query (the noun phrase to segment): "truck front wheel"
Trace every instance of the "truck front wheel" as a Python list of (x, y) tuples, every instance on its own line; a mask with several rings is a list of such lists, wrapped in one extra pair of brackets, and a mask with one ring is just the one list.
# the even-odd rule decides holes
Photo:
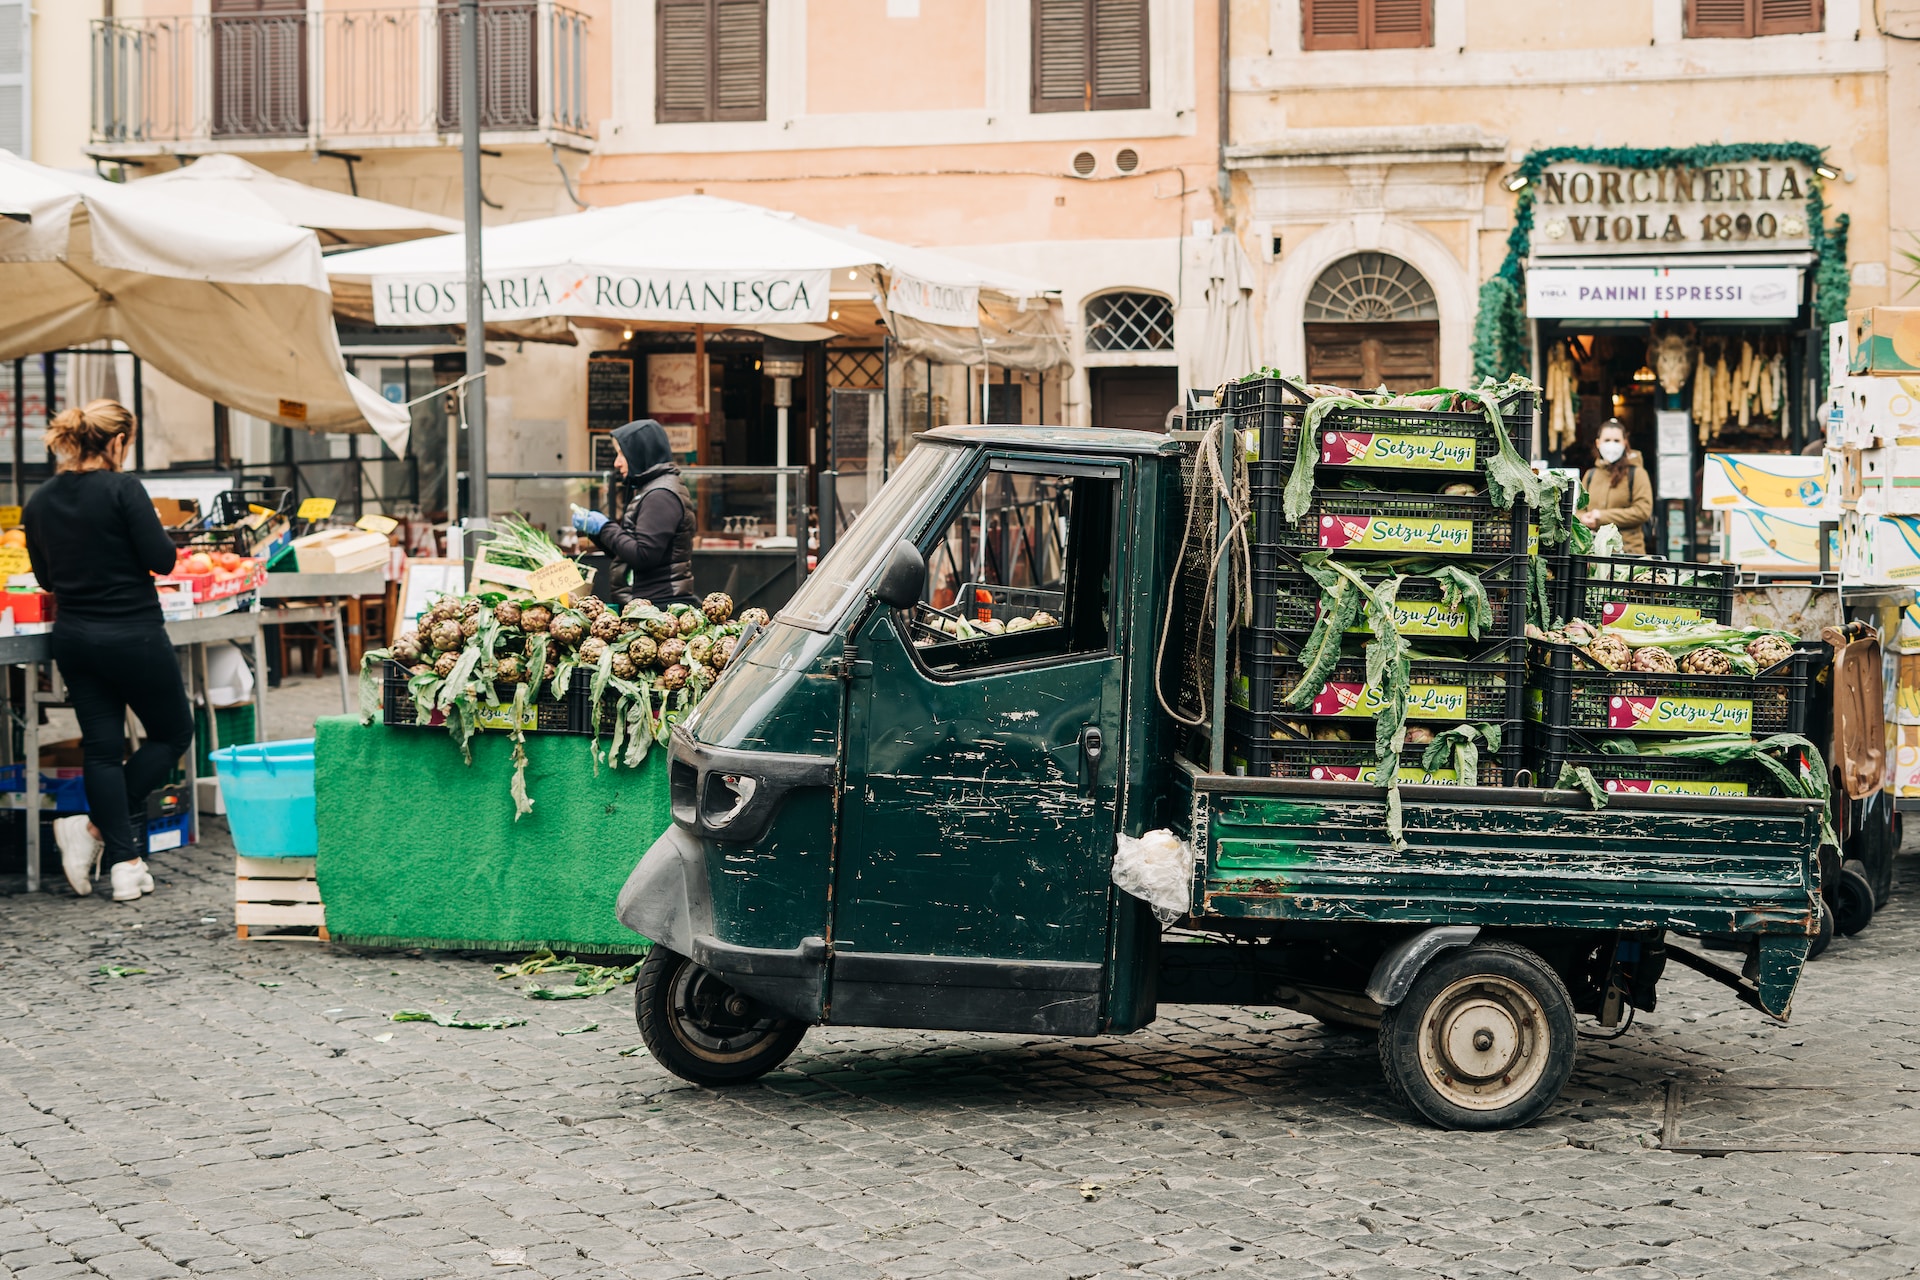
[(1394, 1095), (1435, 1124), (1447, 1129), (1492, 1130), (1523, 1126), (1537, 1117), (1557, 1096), (1572, 1071), (1575, 1039), (1574, 1015), (1568, 993), (1556, 972), (1531, 950), (1507, 943), (1489, 942), (1442, 954), (1420, 974), (1402, 1002), (1384, 1011), (1378, 1040), (1384, 1073)]
[(734, 989), (722, 977), (657, 944), (649, 953), (636, 980), (636, 1015), (640, 1031), (649, 1053), (672, 1073), (693, 1083), (711, 1086), (751, 1082), (782, 1064), (799, 1044), (806, 1030), (804, 1024), (776, 1017), (752, 998)]

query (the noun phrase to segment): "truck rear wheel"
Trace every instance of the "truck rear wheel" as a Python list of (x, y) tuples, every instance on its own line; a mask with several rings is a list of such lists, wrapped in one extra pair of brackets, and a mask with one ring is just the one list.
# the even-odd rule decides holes
[(754, 999), (734, 989), (720, 976), (657, 944), (649, 953), (636, 980), (636, 1018), (648, 1052), (672, 1073), (693, 1083), (711, 1086), (751, 1082), (777, 1067), (789, 1057), (804, 1035), (806, 1025), (774, 1016)]
[(1576, 1034), (1571, 1001), (1558, 975), (1535, 952), (1509, 943), (1492, 942), (1443, 953), (1419, 975), (1404, 1000), (1383, 1013), (1379, 1042), (1383, 1070), (1393, 1094), (1433, 1123), (1446, 1129), (1491, 1130), (1522, 1126), (1534, 1120), (1556, 1097), (1571, 1074)]

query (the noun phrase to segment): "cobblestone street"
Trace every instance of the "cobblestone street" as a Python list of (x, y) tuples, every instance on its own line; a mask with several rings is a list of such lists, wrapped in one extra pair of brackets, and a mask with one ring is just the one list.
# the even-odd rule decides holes
[[(1904, 897), (1809, 969), (1792, 1026), (1776, 1027), (1694, 974), (1671, 968), (1660, 1007), (1614, 1044), (1587, 1040), (1571, 1086), (1532, 1129), (1492, 1136), (1437, 1133), (1390, 1103), (1369, 1038), (1331, 1032), (1291, 1012), (1166, 1008), (1153, 1028), (1127, 1039), (1067, 1042), (980, 1035), (818, 1030), (762, 1085), (711, 1093), (670, 1078), (638, 1049), (629, 986), (589, 1001), (531, 1002), (483, 958), (346, 951), (233, 938), (231, 858), (214, 822), (207, 843), (156, 865), (160, 890), (132, 907), (60, 893), (0, 898), (0, 1269), (22, 1280), (97, 1274), (119, 1280), (229, 1271), (271, 1276), (878, 1276), (1341, 1275), (1903, 1276), (1920, 1269), (1920, 916), (1915, 859), (1903, 858)], [(388, 1020), (403, 1008), (528, 1021), (496, 1032)]]

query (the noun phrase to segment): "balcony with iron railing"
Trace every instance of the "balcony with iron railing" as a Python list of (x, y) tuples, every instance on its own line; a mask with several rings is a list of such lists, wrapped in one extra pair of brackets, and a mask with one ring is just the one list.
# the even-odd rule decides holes
[[(105, 18), (92, 21), (92, 144), (97, 155), (129, 155), (162, 150), (268, 150), (312, 147), (438, 145), (459, 131), (459, 7), (451, 0), (382, 8), (281, 10)], [(586, 15), (548, 0), (480, 0), (479, 15), (481, 125), (490, 142), (549, 141), (578, 145), (590, 135), (586, 82), (590, 27)]]

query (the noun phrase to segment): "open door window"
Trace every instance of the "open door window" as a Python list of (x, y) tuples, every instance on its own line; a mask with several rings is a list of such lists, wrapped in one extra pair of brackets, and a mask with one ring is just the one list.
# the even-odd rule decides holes
[(1112, 652), (1112, 602), (1122, 467), (995, 457), (959, 505), (922, 546), (928, 567), (922, 602), (905, 616), (906, 629), (919, 663), (936, 676)]

